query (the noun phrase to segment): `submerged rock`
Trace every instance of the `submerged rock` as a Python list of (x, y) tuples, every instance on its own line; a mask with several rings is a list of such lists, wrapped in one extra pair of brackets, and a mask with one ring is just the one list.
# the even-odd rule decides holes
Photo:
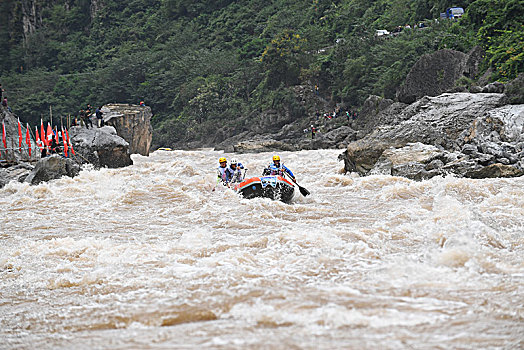
[(51, 155), (40, 160), (31, 172), (25, 179), (24, 181), (36, 186), (37, 184), (66, 176), (73, 177), (79, 174), (80, 166), (72, 160), (58, 155)]

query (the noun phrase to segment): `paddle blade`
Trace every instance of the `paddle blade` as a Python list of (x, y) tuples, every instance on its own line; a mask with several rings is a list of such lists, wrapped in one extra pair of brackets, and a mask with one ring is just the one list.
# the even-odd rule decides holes
[(297, 184), (297, 185), (299, 188), (300, 192), (304, 197), (310, 195), (310, 192), (305, 188)]

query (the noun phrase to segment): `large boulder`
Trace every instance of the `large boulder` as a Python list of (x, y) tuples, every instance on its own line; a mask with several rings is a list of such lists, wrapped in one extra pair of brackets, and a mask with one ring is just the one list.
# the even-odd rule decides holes
[(391, 118), (395, 122), (375, 128), (372, 133), (348, 145), (346, 155), (354, 166), (349, 165), (348, 171), (356, 171), (363, 175), (367, 174), (373, 167), (384, 151), (389, 147), (399, 148), (411, 143), (420, 142), (449, 150), (453, 150), (464, 144), (458, 140), (461, 133), (468, 129), (473, 121), (480, 115), (498, 106), (504, 95), (498, 94), (482, 94), (457, 93), (453, 94), (445, 94), (435, 97), (426, 97), (407, 107), (400, 113)]
[(88, 129), (81, 127), (72, 127), (70, 130), (70, 138), (77, 156), (77, 160), (82, 163), (91, 163), (96, 168), (104, 167), (113, 168), (125, 167), (133, 163), (130, 157), (129, 146), (128, 142), (121, 137), (117, 135), (115, 128), (111, 126), (105, 126), (101, 128), (92, 128)]
[(405, 108), (393, 124), (380, 126), (370, 134), (349, 144), (345, 153), (339, 158), (344, 160), (346, 171), (357, 172), (362, 175), (375, 174), (387, 174), (403, 176), (414, 179), (421, 179), (450, 173), (466, 177), (519, 176), (523, 174), (524, 136), (524, 105), (508, 105), (499, 107), (500, 101), (505, 97), (501, 94), (478, 94), (457, 93), (441, 95), (436, 97), (426, 97)]
[(51, 155), (40, 160), (36, 165), (29, 175), (25, 178), (25, 182), (35, 185), (65, 176), (73, 177), (79, 174), (80, 168), (78, 164), (69, 158), (65, 158), (58, 155)]
[(463, 76), (474, 77), (478, 70), (478, 63), (482, 60), (483, 54), (476, 48), (467, 54), (457, 51), (446, 49), (422, 56), (415, 64), (408, 74), (404, 83), (397, 92), (397, 98), (400, 102), (407, 103), (412, 103), (422, 96), (436, 96), (452, 89), (459, 78)]
[(130, 154), (134, 154), (149, 155), (152, 139), (152, 129), (151, 122), (152, 112), (150, 107), (127, 104), (108, 104), (102, 107), (103, 116), (105, 124), (114, 127), (118, 135), (128, 142)]

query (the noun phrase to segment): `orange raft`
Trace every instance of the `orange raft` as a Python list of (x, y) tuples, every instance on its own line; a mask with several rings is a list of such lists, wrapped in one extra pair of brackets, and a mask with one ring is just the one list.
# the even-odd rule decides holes
[(248, 199), (258, 197), (270, 198), (274, 200), (280, 200), (286, 203), (290, 202), (293, 197), (294, 191), (294, 185), (284, 177), (276, 175), (278, 176), (273, 176), (253, 177), (245, 180), (235, 186), (234, 189), (244, 197)]

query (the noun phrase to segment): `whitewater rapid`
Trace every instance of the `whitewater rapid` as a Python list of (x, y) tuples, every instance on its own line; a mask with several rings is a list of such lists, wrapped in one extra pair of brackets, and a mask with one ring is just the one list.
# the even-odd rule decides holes
[[(339, 149), (277, 153), (312, 195), (303, 198), (297, 190), (291, 205), (267, 199), (242, 199), (231, 190), (216, 186), (215, 174), (221, 152), (203, 151), (158, 151), (147, 157), (133, 155), (134, 165), (120, 169), (83, 170), (77, 178), (64, 178), (35, 186), (13, 182), (0, 190), (0, 348), (5, 349), (114, 349), (231, 348), (326, 349), (343, 348), (366, 349), (451, 349), (513, 349), (524, 348), (524, 178), (473, 180), (448, 177), (419, 182), (388, 176), (360, 177), (342, 174), (343, 164), (337, 161)], [(228, 159), (233, 156), (248, 167), (247, 176), (259, 175), (274, 154), (224, 154)]]

